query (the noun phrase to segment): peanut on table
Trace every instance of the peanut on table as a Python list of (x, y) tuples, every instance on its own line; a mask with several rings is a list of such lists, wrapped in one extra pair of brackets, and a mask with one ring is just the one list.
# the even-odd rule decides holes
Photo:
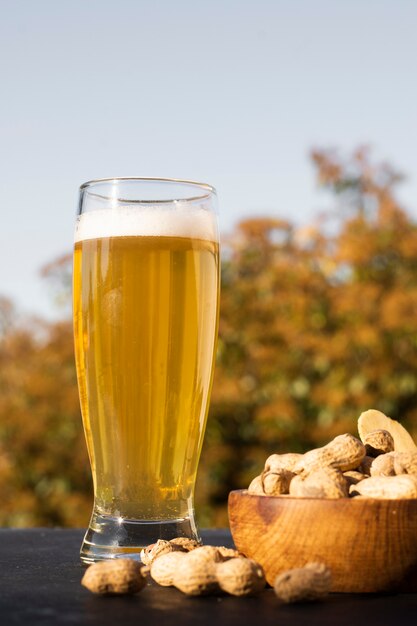
[[(138, 593), (145, 587), (148, 573), (157, 584), (163, 586), (173, 586), (185, 594), (191, 596), (202, 596), (223, 593), (238, 597), (254, 596), (265, 588), (266, 582), (262, 567), (252, 559), (247, 558), (235, 550), (221, 546), (201, 546), (196, 542), (174, 539), (170, 541), (161, 540), (147, 548), (144, 552), (147, 565), (128, 559), (118, 559), (91, 565), (83, 576), (82, 583), (90, 591), (99, 595), (130, 595)], [(277, 597), (286, 603), (316, 600), (325, 596), (330, 590), (331, 573), (324, 564), (309, 564), (304, 568), (285, 572), (278, 577), (274, 589)]]

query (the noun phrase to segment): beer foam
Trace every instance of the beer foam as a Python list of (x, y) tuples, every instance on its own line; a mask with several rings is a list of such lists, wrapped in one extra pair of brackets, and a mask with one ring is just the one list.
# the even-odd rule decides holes
[(205, 209), (185, 206), (178, 202), (175, 208), (125, 206), (106, 209), (98, 209), (81, 214), (77, 219), (75, 231), (75, 242), (91, 239), (125, 236), (156, 236), (189, 237), (212, 241), (218, 241), (218, 234), (216, 216), (211, 212)]

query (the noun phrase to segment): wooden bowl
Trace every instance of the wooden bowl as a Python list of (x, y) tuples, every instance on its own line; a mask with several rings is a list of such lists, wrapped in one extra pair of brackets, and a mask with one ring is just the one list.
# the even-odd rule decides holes
[(237, 549), (263, 566), (269, 584), (273, 585), (276, 576), (285, 570), (303, 566), (309, 562), (324, 562), (332, 569), (332, 592), (371, 592), (392, 591), (417, 592), (417, 499), (397, 500), (376, 500), (360, 498), (333, 500), (329, 499), (297, 498), (286, 496), (261, 496), (249, 494), (246, 490), (231, 491), (229, 498), (229, 517), (231, 532)]

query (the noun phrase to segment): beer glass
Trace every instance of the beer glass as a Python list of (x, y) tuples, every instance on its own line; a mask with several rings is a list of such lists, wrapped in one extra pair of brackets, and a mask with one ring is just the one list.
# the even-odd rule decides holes
[(208, 185), (182, 180), (139, 178), (114, 178), (91, 181), (81, 185), (79, 208), (75, 233), (74, 268), (74, 327), (77, 374), (82, 415), (94, 486), (94, 506), (90, 523), (81, 548), (81, 560), (85, 563), (124, 556), (139, 558), (140, 549), (160, 538), (167, 539), (182, 536), (199, 539), (194, 517), (193, 497), (197, 468), (203, 440), (212, 383), (218, 322), (219, 294), (219, 249), (215, 189)]

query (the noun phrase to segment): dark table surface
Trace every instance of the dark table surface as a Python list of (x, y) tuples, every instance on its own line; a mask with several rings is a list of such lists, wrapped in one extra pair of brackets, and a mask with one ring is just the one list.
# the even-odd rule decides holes
[[(269, 588), (254, 598), (214, 597), (188, 598), (173, 588), (163, 588), (152, 583), (135, 597), (96, 597), (79, 584), (84, 571), (80, 563), (78, 553), (83, 534), (81, 530), (45, 529), (0, 529), (0, 625), (84, 625), (141, 626), (148, 623), (164, 626), (183, 624), (192, 626), (207, 625), (214, 626), (252, 624), (282, 626), (348, 626), (417, 625), (417, 594), (387, 595), (369, 595), (333, 594), (320, 603), (299, 605), (283, 605)], [(219, 545), (232, 545), (228, 531), (215, 530), (202, 532), (204, 543)]]

